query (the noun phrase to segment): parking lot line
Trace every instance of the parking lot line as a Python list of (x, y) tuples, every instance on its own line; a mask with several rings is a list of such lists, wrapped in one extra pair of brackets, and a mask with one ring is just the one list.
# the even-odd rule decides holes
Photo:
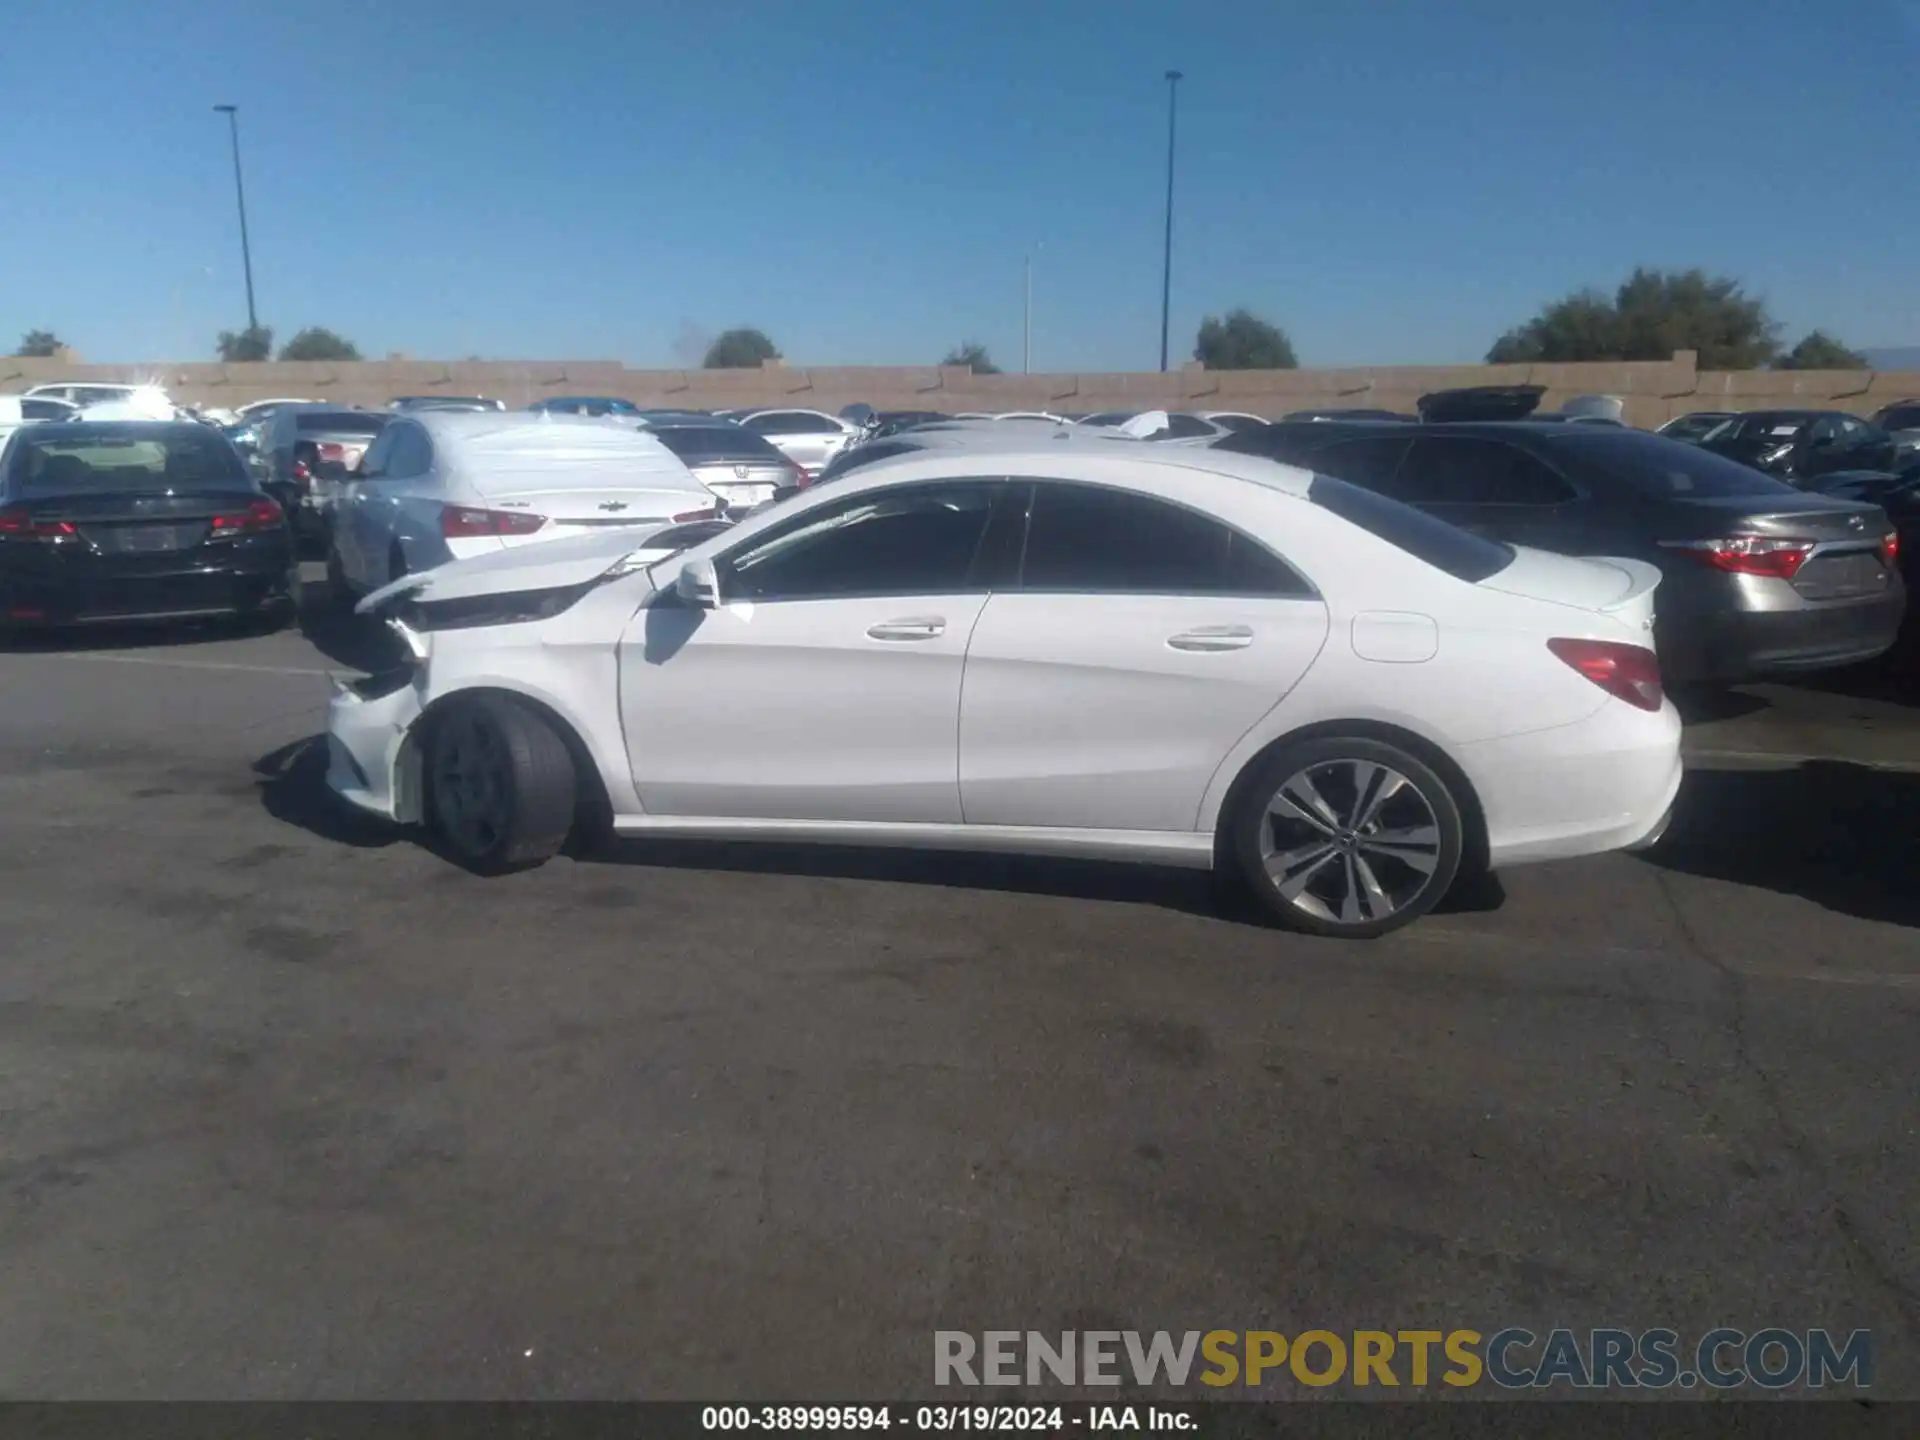
[(163, 658), (107, 652), (13, 652), (29, 658), (128, 664), (164, 668), (325, 677), (332, 672), (310, 667), (272, 666), (230, 662)]

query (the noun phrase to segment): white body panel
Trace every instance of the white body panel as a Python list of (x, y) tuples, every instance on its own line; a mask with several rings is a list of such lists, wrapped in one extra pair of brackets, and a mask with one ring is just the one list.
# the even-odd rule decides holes
[(968, 638), (985, 599), (983, 594), (728, 604), (712, 611), (656, 605), (640, 612), (620, 648), (622, 713), (636, 788), (652, 814), (952, 823), (961, 821), (955, 731)]
[(1312, 664), (1327, 636), (1326, 608), (1321, 601), (1264, 598), (1009, 594), (992, 596), (981, 615), (968, 656), (960, 716), (960, 787), (966, 821), (997, 825), (1191, 831), (1208, 783), (1224, 754), (1280, 703)]
[[(441, 631), (414, 639), (423, 660), (410, 685), (374, 699), (343, 691), (330, 711), (333, 788), (365, 808), (405, 821), (419, 818), (410, 736), (424, 705), (479, 685), (531, 697), (578, 734), (626, 832), (969, 847), (1208, 864), (1234, 781), (1272, 745), (1305, 729), (1396, 734), (1433, 749), (1466, 780), (1495, 864), (1568, 857), (1628, 846), (1658, 829), (1679, 785), (1679, 721), (1669, 703), (1650, 713), (1608, 693), (1547, 650), (1553, 637), (1651, 646), (1652, 579), (1647, 566), (1519, 552), (1506, 570), (1476, 584), (1439, 570), (1308, 499), (1310, 475), (1249, 457), (1166, 446), (1052, 439), (937, 448), (871, 465), (754, 516), (642, 574), (610, 580), (549, 621)], [(697, 574), (768, 529), (868, 490), (986, 473), (1095, 484), (1165, 500), (1232, 526), (1283, 556), (1312, 586), (1306, 598), (1058, 594), (1012, 591), (707, 605), (673, 592), (678, 573)], [(620, 544), (605, 537), (497, 556), (440, 571), (424, 596), (474, 596), (581, 583), (620, 558)]]

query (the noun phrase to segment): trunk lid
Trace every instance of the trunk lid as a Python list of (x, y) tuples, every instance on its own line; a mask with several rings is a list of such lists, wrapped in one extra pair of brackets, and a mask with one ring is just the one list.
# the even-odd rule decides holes
[(241, 513), (260, 496), (248, 491), (205, 490), (201, 491), (74, 494), (31, 499), (19, 507), (33, 522), (45, 524), (70, 523), (90, 551), (102, 555), (138, 555), (179, 552), (194, 549), (207, 539), (215, 515)]
[(1662, 578), (1659, 568), (1646, 562), (1627, 558), (1577, 558), (1514, 545), (1514, 560), (1507, 567), (1478, 583), (1481, 588), (1612, 617), (1634, 630), (1651, 628), (1654, 592)]
[(1754, 497), (1703, 498), (1675, 501), (1667, 512), (1673, 523), (1662, 529), (1666, 542), (1683, 547), (1689, 542), (1756, 537), (1779, 541), (1804, 541), (1811, 547), (1808, 557), (1787, 583), (1807, 600), (1844, 600), (1884, 595), (1892, 579), (1881, 548), (1885, 536), (1895, 530), (1885, 511), (1877, 505), (1812, 492), (1799, 495), (1767, 498), (1757, 505)]

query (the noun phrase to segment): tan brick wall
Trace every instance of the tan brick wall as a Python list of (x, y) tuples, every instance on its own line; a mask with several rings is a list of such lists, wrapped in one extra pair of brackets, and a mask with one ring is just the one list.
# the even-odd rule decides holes
[(954, 367), (810, 367), (778, 363), (756, 370), (633, 370), (613, 361), (271, 363), (115, 365), (17, 358), (0, 359), (0, 392), (62, 379), (158, 380), (182, 403), (231, 408), (255, 399), (295, 396), (376, 406), (399, 394), (484, 394), (516, 407), (561, 394), (610, 394), (648, 405), (710, 409), (749, 405), (794, 405), (831, 411), (860, 400), (881, 409), (1094, 411), (1119, 408), (1240, 409), (1268, 415), (1317, 406), (1369, 406), (1411, 412), (1419, 395), (1441, 388), (1492, 383), (1543, 383), (1546, 409), (1582, 393), (1619, 395), (1629, 422), (1650, 427), (1688, 410), (1792, 405), (1870, 413), (1893, 398), (1920, 397), (1920, 372), (1700, 372), (1690, 351), (1666, 361), (1517, 366), (1377, 367), (1325, 370), (1208, 372), (1192, 364), (1172, 373), (1099, 373), (978, 376)]

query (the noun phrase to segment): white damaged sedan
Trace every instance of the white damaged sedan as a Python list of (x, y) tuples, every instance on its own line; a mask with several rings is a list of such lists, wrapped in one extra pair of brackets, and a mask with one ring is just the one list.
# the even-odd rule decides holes
[(936, 449), (876, 462), (742, 522), (588, 536), (451, 564), (388, 586), (362, 603), (398, 628), (413, 658), (399, 671), (339, 685), (329, 713), (329, 785), (365, 811), (430, 828), (449, 854), (482, 873), (542, 863), (588, 820), (624, 835), (800, 840), (1100, 857), (1237, 870), (1278, 920), (1311, 933), (1360, 937), (1386, 933), (1432, 908), (1463, 872), (1650, 844), (1664, 827), (1681, 779), (1678, 718), (1662, 691), (1650, 627), (1657, 570), (1633, 560), (1578, 560), (1486, 542), (1380, 496), (1261, 459), (1212, 451), (1012, 435), (1000, 447)]

